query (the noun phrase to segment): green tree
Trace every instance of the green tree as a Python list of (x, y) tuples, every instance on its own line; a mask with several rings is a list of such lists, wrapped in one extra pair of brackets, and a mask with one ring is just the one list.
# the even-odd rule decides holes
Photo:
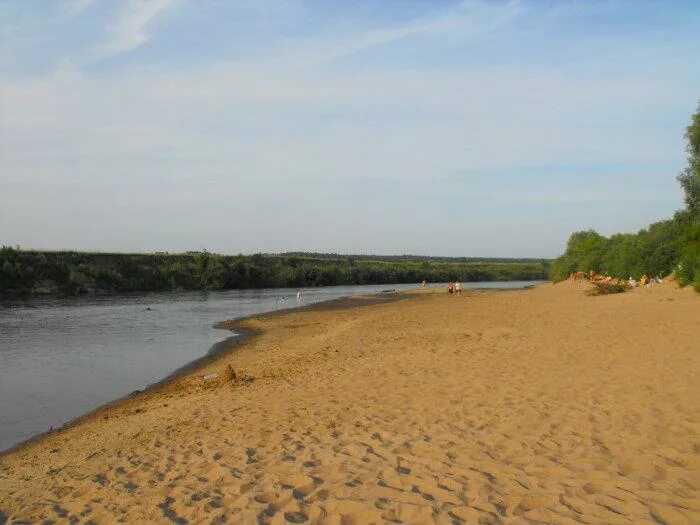
[(638, 277), (643, 274), (664, 275), (674, 271), (681, 285), (691, 284), (700, 292), (700, 106), (686, 131), (688, 166), (678, 177), (684, 193), (686, 207), (675, 214), (673, 219), (654, 223), (635, 234), (617, 234), (607, 239), (592, 231), (577, 232), (571, 235), (565, 253), (552, 264), (550, 275), (556, 281), (565, 279), (571, 272), (593, 270), (597, 272), (606, 272), (615, 277), (624, 278), (628, 276)]
[(686, 149), (688, 156), (688, 165), (678, 177), (685, 194), (685, 201), (688, 212), (692, 219), (696, 219), (700, 218), (700, 104), (697, 111), (691, 118), (691, 123), (687, 128), (685, 136), (687, 143)]

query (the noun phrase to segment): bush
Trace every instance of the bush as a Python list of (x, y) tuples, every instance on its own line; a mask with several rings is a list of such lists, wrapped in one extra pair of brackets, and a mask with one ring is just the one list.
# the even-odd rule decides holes
[(700, 291), (700, 286), (697, 284), (700, 279), (700, 224), (696, 224), (687, 230), (684, 240), (684, 244), (678, 264), (675, 269), (675, 273), (679, 283), (682, 286), (692, 284), (695, 289)]
[(631, 289), (631, 287), (628, 282), (622, 281), (595, 281), (592, 283), (594, 288), (590, 292), (591, 295), (601, 295), (616, 294), (625, 292)]

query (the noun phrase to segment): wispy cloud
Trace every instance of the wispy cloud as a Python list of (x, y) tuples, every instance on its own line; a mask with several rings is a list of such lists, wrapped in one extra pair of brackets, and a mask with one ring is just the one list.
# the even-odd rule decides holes
[[(25, 54), (4, 52), (10, 66), (43, 58), (29, 76), (9, 66), (0, 80), (0, 186), (0, 222), (11, 235), (5, 242), (40, 245), (77, 245), (71, 227), (94, 222), (95, 238), (81, 247), (113, 249), (153, 248), (175, 229), (193, 243), (228, 252), (304, 248), (449, 253), (453, 238), (468, 238), (473, 253), (511, 254), (555, 254), (572, 228), (614, 224), (616, 229), (635, 228), (673, 210), (680, 198), (673, 175), (683, 163), (682, 131), (697, 97), (698, 71), (688, 66), (700, 48), (696, 32), (679, 33), (677, 19), (634, 25), (641, 10), (611, 2), (612, 15), (591, 12), (586, 3), (466, 2), (442, 10), (426, 3), (401, 13), (402, 2), (391, 3), (391, 13), (369, 0), (355, 12), (344, 3), (289, 3), (300, 8), (286, 14), (275, 0), (229, 3), (166, 0), (115, 2), (72, 3), (77, 11), (71, 26), (63, 17), (46, 26), (66, 31), (39, 31), (35, 19), (21, 21), (15, 48)], [(519, 236), (512, 226), (528, 224), (530, 232), (548, 231), (553, 222), (546, 209), (568, 208), (554, 234)], [(580, 166), (593, 162), (609, 167), (600, 185)], [(653, 32), (662, 22), (679, 37), (671, 42)], [(556, 164), (547, 177), (526, 167)], [(122, 226), (106, 237), (97, 230), (118, 223)], [(623, 171), (642, 177), (628, 188)], [(192, 45), (190, 26), (206, 32)], [(187, 248), (185, 241), (175, 241), (165, 249)], [(63, 56), (68, 68), (52, 67)], [(624, 34), (614, 22), (625, 17)], [(466, 173), (445, 181), (445, 173)], [(161, 203), (157, 214), (147, 203)], [(157, 53), (146, 45), (158, 41)], [(328, 231), (319, 231), (318, 216)], [(146, 223), (152, 233), (140, 233)]]
[(129, 0), (118, 14), (112, 25), (106, 29), (107, 39), (87, 51), (81, 61), (81, 65), (91, 64), (119, 54), (137, 49), (149, 40), (150, 36), (149, 29), (156, 19), (160, 15), (180, 1), (181, 0)]
[(93, 6), (95, 4), (95, 0), (62, 0), (59, 5), (59, 6), (63, 13), (69, 16), (74, 16), (79, 14)]
[(407, 39), (416, 37), (454, 33), (464, 37), (468, 35), (474, 36), (494, 31), (526, 12), (527, 8), (517, 1), (512, 1), (505, 3), (487, 3), (465, 0), (450, 8), (437, 13), (400, 24), (390, 25), (367, 31), (361, 31), (347, 36), (339, 35), (325, 36), (318, 38), (313, 37), (299, 43), (293, 51), (295, 55), (283, 54), (284, 60), (296, 67), (300, 65), (309, 65), (313, 66), (325, 64), (351, 56), (361, 52)]

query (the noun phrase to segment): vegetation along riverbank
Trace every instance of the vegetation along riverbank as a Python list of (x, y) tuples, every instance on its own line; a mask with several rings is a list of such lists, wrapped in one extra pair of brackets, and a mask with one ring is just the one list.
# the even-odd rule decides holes
[(638, 278), (642, 275), (667, 275), (673, 272), (681, 286), (691, 285), (700, 293), (700, 108), (692, 117), (685, 135), (687, 143), (688, 165), (678, 176), (685, 198), (685, 207), (675, 213), (672, 218), (654, 223), (636, 233), (621, 233), (605, 237), (592, 230), (576, 232), (570, 236), (565, 253), (552, 264), (551, 278), (555, 281), (565, 280), (571, 273), (578, 271), (604, 273), (624, 280), (630, 276)]
[(93, 292), (125, 292), (148, 291), (322, 286), (399, 283), (462, 281), (502, 281), (547, 279), (550, 261), (537, 259), (432, 258), (405, 256), (346, 256), (334, 254), (308, 254), (300, 253), (273, 255), (264, 254), (228, 256), (206, 252), (135, 254), (111, 253), (90, 253), (71, 251), (34, 251), (3, 247), (0, 251), (0, 295), (31, 294), (64, 294), (71, 295)]

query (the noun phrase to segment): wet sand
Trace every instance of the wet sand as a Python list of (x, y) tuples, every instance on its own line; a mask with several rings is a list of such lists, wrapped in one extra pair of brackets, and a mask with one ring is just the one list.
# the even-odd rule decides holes
[(222, 352), (153, 389), (97, 411), (73, 425), (29, 443), (0, 457), (0, 521), (208, 523), (668, 523), (700, 523), (700, 297), (690, 290), (678, 290), (670, 283), (615, 296), (589, 297), (582, 285), (566, 283), (519, 291), (468, 293), (462, 298), (426, 291), (397, 302), (361, 301), (255, 317), (228, 325), (246, 330), (251, 336), (231, 352)]

